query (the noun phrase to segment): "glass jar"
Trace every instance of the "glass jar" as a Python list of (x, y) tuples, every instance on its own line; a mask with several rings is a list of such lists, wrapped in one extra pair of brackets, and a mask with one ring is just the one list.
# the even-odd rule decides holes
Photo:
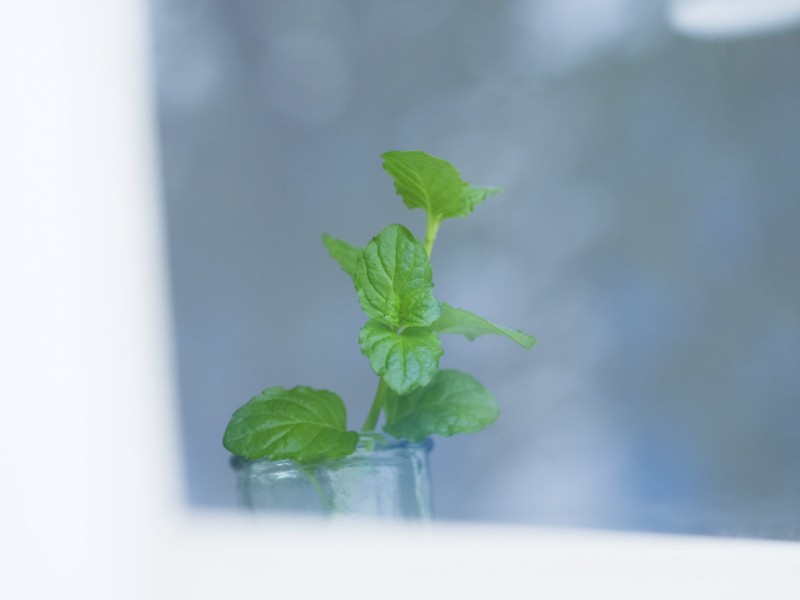
[(344, 518), (368, 517), (386, 519), (414, 519), (429, 520), (432, 515), (428, 456), (433, 443), (429, 438), (419, 442), (388, 440), (381, 435), (362, 435), (355, 453), (345, 458), (301, 464), (291, 460), (271, 461), (267, 459), (249, 460), (236, 456), (231, 461), (237, 476), (239, 501), (242, 506), (256, 513), (275, 512), (290, 512)]

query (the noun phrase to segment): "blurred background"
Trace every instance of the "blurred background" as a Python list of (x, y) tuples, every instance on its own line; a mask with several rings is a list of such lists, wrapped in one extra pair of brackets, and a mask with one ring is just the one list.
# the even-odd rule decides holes
[(361, 245), (389, 223), (399, 222), (424, 235), (423, 214), (405, 209), (378, 157), (385, 150), (420, 149), (452, 161), (469, 183), (505, 187), (468, 218), (444, 223), (432, 258), (437, 297), (538, 337), (539, 345), (528, 352), (499, 337), (468, 342), (448, 335), (441, 367), (468, 370), (493, 391), (503, 411), (497, 424), (478, 434), (436, 440), (432, 463), (436, 514), (441, 519), (800, 539), (800, 89), (800, 32), (789, 19), (762, 30), (690, 30), (662, 0), (274, 0), (151, 0), (164, 193), (168, 222), (188, 501), (193, 507), (235, 507), (235, 481), (220, 439), (232, 411), (266, 387), (303, 385), (331, 389), (346, 399), (352, 428), (363, 422), (377, 382), (357, 345), (364, 318), (348, 277), (329, 259), (320, 239), (323, 231)]

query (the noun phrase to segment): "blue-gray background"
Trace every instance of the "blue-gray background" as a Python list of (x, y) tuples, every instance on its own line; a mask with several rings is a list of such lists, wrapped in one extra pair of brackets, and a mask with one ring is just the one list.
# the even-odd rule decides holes
[(388, 223), (401, 222), (423, 235), (423, 215), (405, 210), (378, 158), (388, 149), (422, 149), (452, 161), (472, 184), (504, 186), (468, 219), (445, 222), (433, 258), (437, 297), (538, 336), (540, 344), (528, 353), (503, 339), (446, 340), (442, 366), (469, 370), (494, 392), (503, 410), (500, 420), (482, 433), (439, 440), (432, 457), (436, 512), (440, 518), (800, 539), (800, 31), (721, 42), (686, 39), (668, 31), (661, 2), (636, 0), (304, 0), (300, 1), (152, 0), (164, 187), (168, 218), (188, 497), (193, 506), (234, 506), (234, 482), (220, 438), (232, 411), (266, 386), (300, 384), (331, 389), (346, 398), (352, 427), (361, 424), (377, 383), (356, 343), (364, 318), (349, 280), (329, 258), (319, 240), (323, 231), (361, 245)]

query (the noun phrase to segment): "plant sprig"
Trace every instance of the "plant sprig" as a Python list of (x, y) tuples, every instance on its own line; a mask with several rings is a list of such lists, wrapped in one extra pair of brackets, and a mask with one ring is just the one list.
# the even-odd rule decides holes
[[(492, 394), (472, 376), (456, 370), (438, 370), (442, 352), (440, 334), (457, 334), (472, 340), (481, 335), (502, 335), (529, 350), (537, 341), (524, 332), (497, 325), (475, 314), (437, 300), (433, 293), (433, 275), (429, 259), (442, 221), (450, 218), (467, 216), (489, 196), (499, 192), (500, 188), (471, 186), (449, 162), (420, 151), (393, 151), (382, 154), (383, 166), (394, 180), (395, 190), (409, 209), (421, 208), (427, 215), (425, 241), (418, 240), (404, 225), (390, 224), (362, 248), (325, 234), (322, 240), (330, 255), (352, 279), (361, 306), (368, 318), (357, 340), (380, 382), (361, 433), (374, 432), (383, 413), (383, 430), (393, 436), (414, 441), (433, 435), (445, 436), (481, 430), (496, 420), (500, 411)], [(345, 402), (333, 392), (298, 386), (289, 390), (279, 387), (269, 388), (235, 411), (226, 429), (222, 443), (231, 452), (249, 459), (292, 459), (301, 463), (345, 457), (355, 451), (360, 433), (347, 430)]]

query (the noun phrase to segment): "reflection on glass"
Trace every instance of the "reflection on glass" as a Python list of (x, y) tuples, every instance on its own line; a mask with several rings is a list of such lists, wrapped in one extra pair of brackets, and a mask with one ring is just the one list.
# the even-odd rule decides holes
[[(486, 341), (478, 352), (465, 341), (448, 339), (442, 362), (469, 370), (494, 391), (504, 416), (479, 436), (447, 440), (430, 457), (438, 518), (798, 539), (800, 494), (800, 281), (796, 264), (800, 251), (800, 80), (797, 76), (798, 31), (711, 43), (672, 34), (658, 3), (598, 0), (589, 3), (513, 0), (490, 3), (427, 2), (313, 2), (232, 4), (218, 0), (153, 0), (165, 197), (169, 224), (189, 498), (196, 505), (235, 506), (235, 480), (220, 440), (226, 422), (241, 400), (258, 392), (264, 381), (329, 387), (348, 400), (371, 397), (373, 382), (354, 339), (342, 345), (363, 323), (348, 283), (328, 265), (320, 237), (325, 231), (362, 244), (361, 232), (381, 229), (395, 201), (378, 166), (383, 150), (421, 148), (459, 164), (465, 179), (505, 186), (494, 208), (448, 224), (447, 238), (433, 258), (442, 297), (488, 317), (536, 332), (540, 345), (529, 354)], [(408, 222), (400, 206), (395, 221)]]

